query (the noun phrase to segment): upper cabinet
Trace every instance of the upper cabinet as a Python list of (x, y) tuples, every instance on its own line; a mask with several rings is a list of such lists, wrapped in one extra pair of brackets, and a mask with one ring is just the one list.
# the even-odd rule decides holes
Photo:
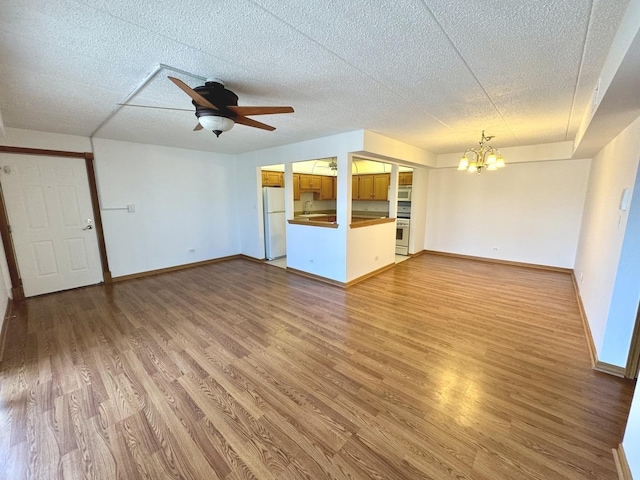
[(352, 178), (352, 200), (356, 200), (359, 199), (359, 180), (357, 175), (353, 175)]
[(334, 177), (330, 176), (321, 176), (321, 188), (319, 196), (319, 200), (331, 200), (335, 199), (334, 190)]
[(321, 176), (317, 175), (307, 174), (299, 174), (299, 186), (301, 191), (321, 191)]
[(283, 172), (271, 171), (266, 170), (262, 170), (262, 187), (284, 187), (284, 176)]
[[(315, 200), (332, 200), (336, 198), (335, 191), (335, 177), (330, 176), (310, 174), (294, 174), (294, 176), (299, 175), (298, 186), (300, 192), (313, 192)], [(300, 199), (295, 197), (295, 178), (294, 180), (294, 200)]]
[(399, 172), (399, 185), (405, 186), (409, 186), (412, 185), (413, 176), (413, 172)]
[(388, 200), (388, 188), (390, 184), (390, 174), (366, 174), (364, 175), (355, 175), (352, 177), (353, 181), (352, 188), (352, 199), (365, 200)]

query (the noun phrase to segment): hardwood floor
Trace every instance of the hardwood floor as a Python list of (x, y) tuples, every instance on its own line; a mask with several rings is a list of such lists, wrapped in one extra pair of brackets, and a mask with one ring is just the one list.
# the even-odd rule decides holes
[(116, 284), (111, 287), (92, 287), (35, 298), (17, 305), (17, 317), (10, 320), (0, 391), (0, 474), (9, 479), (97, 478), (102, 479), (329, 479), (617, 479), (611, 448), (620, 443), (634, 384), (592, 370), (570, 275), (424, 254), (345, 291), (251, 261), (235, 260)]

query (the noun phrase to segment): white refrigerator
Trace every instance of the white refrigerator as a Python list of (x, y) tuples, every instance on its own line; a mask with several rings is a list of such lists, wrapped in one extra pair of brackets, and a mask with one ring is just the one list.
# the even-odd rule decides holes
[(286, 255), (286, 225), (284, 188), (270, 187), (264, 187), (263, 192), (264, 222), (265, 232), (265, 252), (267, 260), (272, 260)]

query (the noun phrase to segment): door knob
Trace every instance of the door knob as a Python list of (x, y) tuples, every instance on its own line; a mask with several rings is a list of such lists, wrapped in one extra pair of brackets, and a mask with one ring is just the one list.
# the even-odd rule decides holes
[(89, 230), (93, 228), (93, 226), (91, 225), (87, 225), (86, 227), (81, 230)]

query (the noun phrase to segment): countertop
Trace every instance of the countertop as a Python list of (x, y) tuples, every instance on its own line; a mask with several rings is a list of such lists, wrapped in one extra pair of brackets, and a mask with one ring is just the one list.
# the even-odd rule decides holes
[[(389, 211), (352, 211), (352, 217), (377, 219), (380, 218), (385, 218), (389, 216)], [(312, 211), (308, 214), (304, 214), (302, 211), (294, 212), (294, 218), (309, 218), (327, 216), (331, 216), (336, 215), (336, 210), (318, 210), (316, 211)]]

